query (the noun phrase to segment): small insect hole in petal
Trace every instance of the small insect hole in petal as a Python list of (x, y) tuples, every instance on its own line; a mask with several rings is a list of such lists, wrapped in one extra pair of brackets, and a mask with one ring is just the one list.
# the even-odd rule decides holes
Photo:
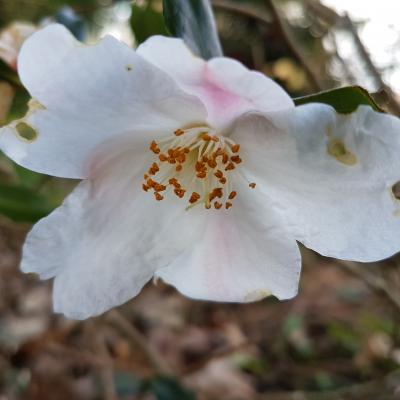
[(27, 141), (31, 142), (37, 139), (38, 135), (38, 134), (37, 130), (27, 123), (25, 122), (19, 122), (15, 127), (15, 129), (19, 137)]
[(391, 190), (392, 190), (393, 197), (397, 200), (400, 200), (400, 181), (398, 182), (393, 185)]
[(343, 141), (339, 139), (332, 138), (328, 140), (327, 149), (327, 153), (341, 163), (348, 166), (353, 166), (357, 164), (357, 157), (348, 149)]

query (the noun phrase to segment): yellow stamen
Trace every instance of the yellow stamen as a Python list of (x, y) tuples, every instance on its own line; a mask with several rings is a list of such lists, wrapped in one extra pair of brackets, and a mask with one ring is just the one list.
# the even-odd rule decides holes
[[(185, 129), (176, 129), (171, 135), (158, 141), (152, 140), (148, 149), (158, 157), (151, 165), (144, 177), (142, 187), (145, 192), (151, 191), (157, 201), (161, 201), (170, 191), (180, 199), (186, 198), (187, 204), (186, 210), (203, 203), (205, 209), (213, 208), (219, 211), (223, 206), (227, 210), (233, 206), (232, 200), (237, 197), (237, 192), (232, 189), (238, 166), (242, 161), (239, 155), (240, 145), (235, 143), (229, 138), (219, 135), (208, 127), (196, 127)], [(255, 188), (255, 183), (250, 183), (249, 188)]]

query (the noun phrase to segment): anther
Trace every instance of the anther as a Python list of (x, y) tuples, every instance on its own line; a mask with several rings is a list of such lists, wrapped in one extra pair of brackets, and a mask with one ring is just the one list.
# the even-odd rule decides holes
[(240, 149), (240, 145), (238, 144), (236, 144), (231, 147), (231, 151), (234, 153), (238, 153)]
[(197, 177), (201, 179), (205, 178), (207, 175), (207, 173), (203, 171), (199, 172), (196, 174), (196, 178)]
[(193, 204), (193, 203), (197, 202), (200, 198), (201, 197), (197, 192), (193, 192), (191, 195), (190, 200), (189, 198), (189, 203)]
[(229, 162), (229, 164), (225, 167), (225, 171), (227, 171), (235, 169), (235, 165), (231, 162)]
[(241, 163), (242, 161), (242, 160), (237, 154), (236, 156), (232, 156), (231, 158), (231, 162), (232, 161), (237, 164)]
[(148, 172), (151, 175), (155, 175), (159, 170), (158, 164), (154, 163), (153, 163)]
[(223, 177), (223, 172), (221, 170), (217, 170), (214, 174), (218, 179), (219, 177), (219, 179)]
[(166, 190), (166, 186), (156, 183), (155, 187), (154, 185), (154, 190), (157, 192), (165, 191)]
[(160, 150), (156, 142), (153, 140), (150, 145), (150, 149), (153, 153), (158, 154), (160, 153)]
[(156, 182), (150, 178), (149, 178), (146, 183), (148, 184), (146, 185), (152, 188), (154, 188), (157, 183), (158, 182)]
[(156, 200), (159, 201), (163, 200), (164, 197), (160, 194), (161, 193), (156, 192), (154, 194)]
[(233, 191), (229, 194), (228, 199), (231, 200), (232, 200), (236, 197), (237, 193), (236, 191)]
[[(225, 192), (227, 188), (231, 186), (228, 179), (229, 174), (224, 171), (233, 171), (242, 160), (239, 155), (240, 145), (236, 144), (229, 139), (225, 140), (212, 129), (204, 127), (195, 127), (186, 129), (177, 129), (171, 137), (161, 141), (162, 145), (155, 140), (150, 143), (150, 150), (156, 155), (156, 159), (145, 174), (142, 186), (144, 191), (151, 191), (157, 201), (161, 201), (169, 190), (179, 198), (184, 198), (187, 191), (188, 197), (189, 209), (199, 203), (204, 204), (206, 209), (212, 208), (219, 209), (224, 208), (228, 209), (232, 207), (232, 201), (237, 195), (235, 191)], [(248, 187), (255, 188), (255, 183), (250, 183)], [(160, 179), (153, 178), (160, 173)], [(185, 190), (179, 181), (185, 183)], [(176, 138), (183, 135), (186, 137)]]
[(195, 170), (198, 171), (202, 171), (204, 168), (204, 163), (203, 163), (199, 161), (197, 161), (195, 165)]
[(215, 209), (220, 209), (222, 206), (222, 204), (218, 202), (214, 202), (214, 205)]
[(219, 156), (223, 156), (225, 154), (223, 150), (221, 148), (217, 148), (219, 149), (212, 155), (216, 158)]
[(210, 158), (207, 162), (208, 166), (211, 168), (215, 168), (217, 166), (217, 162), (215, 160), (211, 159)]
[(185, 193), (185, 190), (183, 189), (176, 188), (174, 191), (174, 192), (179, 198), (183, 198)]
[(256, 187), (256, 183), (250, 183), (249, 186), (252, 190), (253, 189)]

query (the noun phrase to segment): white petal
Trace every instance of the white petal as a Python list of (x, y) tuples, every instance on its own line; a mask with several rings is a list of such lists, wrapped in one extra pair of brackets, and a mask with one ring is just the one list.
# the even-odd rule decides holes
[(255, 301), (272, 294), (281, 299), (289, 299), (297, 294), (301, 263), (298, 247), (295, 241), (285, 229), (282, 221), (268, 202), (263, 199), (256, 191), (243, 186), (238, 193), (238, 197), (230, 211), (210, 210), (205, 215), (207, 224), (201, 240), (194, 244), (194, 248), (186, 251), (170, 266), (157, 271), (156, 275), (176, 287), (182, 293), (193, 298), (217, 301), (234, 302), (244, 302)]
[(155, 134), (170, 134), (175, 129), (197, 122), (203, 122), (206, 118), (205, 108), (198, 99), (183, 92), (167, 74), (146, 61), (125, 45), (113, 38), (107, 37), (97, 44), (92, 46), (81, 45), (62, 25), (51, 25), (30, 37), (23, 46), (19, 60), (19, 70), (22, 81), (35, 100), (27, 116), (22, 120), (37, 131), (37, 139), (29, 141), (21, 139), (16, 129), (18, 122), (0, 130), (0, 149), (15, 161), (23, 166), (36, 171), (52, 175), (73, 178), (82, 178), (86, 176), (85, 165), (88, 156), (101, 143), (120, 134), (130, 133), (137, 136), (149, 135), (149, 142)]
[(85, 181), (78, 186), (61, 207), (37, 224), (28, 236), (23, 253), (22, 267), (23, 272), (37, 272), (44, 278), (55, 276), (53, 300), (55, 311), (62, 313), (71, 318), (81, 319), (99, 314), (132, 298), (152, 276), (156, 269), (164, 267), (181, 254), (193, 241), (198, 240), (201, 222), (196, 211), (187, 213), (179, 202), (174, 199), (158, 202), (148, 193), (142, 192), (140, 181), (144, 166), (140, 148), (130, 152), (125, 144), (126, 152), (110, 157), (105, 164), (97, 167), (95, 179)]
[(322, 254), (333, 257), (368, 262), (388, 257), (400, 250), (400, 201), (395, 198), (391, 186), (400, 180), (400, 120), (392, 116), (374, 112), (370, 107), (363, 106), (350, 115), (339, 115), (329, 106), (314, 104), (296, 108), (296, 112), (261, 116), (249, 116), (238, 123), (232, 136), (241, 144), (241, 155), (254, 178), (266, 195), (276, 202), (296, 239)]
[(139, 54), (166, 72), (177, 81), (186, 92), (198, 96), (206, 106), (209, 116), (208, 121), (212, 126), (222, 129), (228, 125), (238, 116), (250, 110), (264, 112), (289, 108), (293, 108), (293, 102), (285, 91), (273, 81), (261, 73), (249, 70), (237, 61), (227, 58), (214, 58), (207, 62), (193, 55), (181, 40), (158, 36), (154, 36), (141, 45), (137, 50)]

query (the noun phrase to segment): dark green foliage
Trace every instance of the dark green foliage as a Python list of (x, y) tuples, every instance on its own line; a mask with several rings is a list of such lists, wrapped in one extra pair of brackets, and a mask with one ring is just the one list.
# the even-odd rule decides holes
[(195, 54), (199, 55), (205, 59), (209, 59), (213, 57), (221, 56), (222, 52), (211, 7), (208, 0), (163, 0), (163, 9), (165, 22), (168, 29), (173, 36), (182, 38)]
[(309, 103), (322, 103), (330, 105), (339, 113), (347, 114), (355, 111), (359, 105), (369, 105), (376, 111), (382, 111), (373, 99), (367, 90), (359, 86), (349, 86), (317, 93), (310, 95), (294, 99), (296, 105), (301, 105)]

